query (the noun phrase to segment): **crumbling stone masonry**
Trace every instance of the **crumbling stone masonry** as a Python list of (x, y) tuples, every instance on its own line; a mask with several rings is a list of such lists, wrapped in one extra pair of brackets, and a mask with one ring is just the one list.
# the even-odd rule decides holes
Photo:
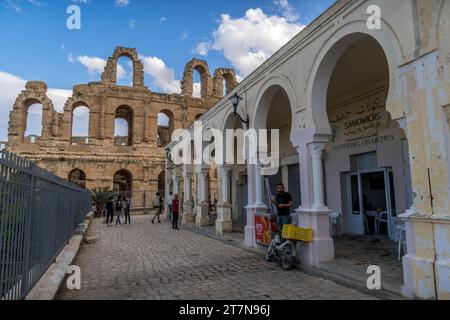
[[(188, 127), (193, 121), (219, 101), (223, 97), (224, 80), (226, 89), (230, 90), (238, 84), (233, 69), (217, 69), (212, 78), (206, 61), (194, 59), (187, 64), (181, 84), (181, 94), (165, 94), (152, 92), (144, 85), (144, 68), (135, 49), (129, 48), (117, 47), (108, 61), (100, 81), (74, 86), (72, 95), (66, 102), (63, 113), (56, 112), (52, 102), (47, 95), (47, 85), (40, 81), (29, 81), (17, 98), (10, 114), (7, 150), (37, 162), (41, 166), (66, 179), (72, 176), (78, 177), (75, 182), (88, 188), (101, 187), (114, 187), (122, 191), (133, 191), (133, 197), (143, 197), (143, 193), (137, 191), (147, 190), (149, 194), (158, 191), (158, 177), (163, 177), (165, 161), (165, 146), (170, 140), (170, 136), (173, 130)], [(41, 104), (43, 112), (42, 123), (42, 136), (34, 139), (25, 136), (28, 108), (35, 103)], [(73, 112), (79, 105), (89, 108), (89, 137), (72, 137)], [(118, 59), (123, 56), (128, 57), (133, 64), (133, 85), (129, 87), (116, 85)], [(114, 137), (115, 118), (125, 119), (128, 123), (129, 133), (127, 137)], [(201, 79), (201, 98), (193, 97), (193, 71), (199, 71)], [(165, 113), (169, 119), (169, 127), (158, 127), (158, 113)], [(136, 203), (145, 204), (144, 199), (135, 199)], [(85, 177), (85, 181), (80, 181), (80, 177)]]

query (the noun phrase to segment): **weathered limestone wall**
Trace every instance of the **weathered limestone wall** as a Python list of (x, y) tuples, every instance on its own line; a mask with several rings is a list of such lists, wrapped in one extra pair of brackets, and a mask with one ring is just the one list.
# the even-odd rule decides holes
[[(188, 127), (199, 114), (203, 114), (219, 100), (223, 95), (218, 96), (213, 89), (214, 83), (222, 89), (224, 80), (231, 91), (237, 84), (233, 69), (217, 69), (214, 79), (210, 75), (207, 63), (201, 60), (193, 60), (187, 64), (183, 84), (183, 94), (164, 94), (151, 92), (144, 84), (144, 73), (143, 66), (135, 49), (129, 48), (117, 47), (112, 56), (108, 60), (100, 81), (74, 86), (72, 95), (66, 102), (63, 113), (56, 112), (51, 101), (47, 95), (47, 85), (40, 81), (31, 81), (26, 84), (26, 88), (17, 98), (10, 114), (8, 142), (8, 150), (27, 158), (34, 160), (41, 166), (66, 179), (72, 170), (80, 168), (86, 175), (86, 188), (113, 187), (113, 176), (117, 171), (125, 169), (131, 174), (133, 190), (143, 190), (158, 191), (158, 175), (164, 171), (165, 155), (164, 145), (158, 145), (158, 132), (168, 144), (172, 130)], [(43, 107), (43, 126), (42, 135), (33, 144), (25, 135), (28, 107), (39, 102)], [(80, 137), (72, 137), (73, 110), (80, 106), (86, 106), (89, 110), (89, 129), (88, 144), (80, 143)], [(123, 56), (130, 58), (133, 64), (133, 85), (129, 87), (116, 85), (118, 59)], [(114, 129), (116, 117), (130, 117), (131, 137), (131, 145), (115, 145)], [(193, 71), (198, 69), (202, 77), (203, 94), (201, 98), (192, 97)], [(169, 128), (158, 128), (158, 115), (161, 111), (170, 118)]]

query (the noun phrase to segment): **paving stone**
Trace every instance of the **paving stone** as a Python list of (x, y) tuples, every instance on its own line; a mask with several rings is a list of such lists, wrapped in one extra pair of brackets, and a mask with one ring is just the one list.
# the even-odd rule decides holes
[(240, 300), (265, 299), (285, 300), (290, 299), (375, 299), (373, 297), (324, 279), (305, 274), (297, 270), (286, 272), (276, 263), (270, 263), (250, 252), (201, 235), (187, 230), (174, 232), (167, 223), (152, 225), (149, 216), (138, 216), (133, 219), (133, 224), (109, 229), (98, 220), (93, 221), (96, 227), (90, 229), (100, 233), (97, 244), (83, 244), (73, 264), (80, 266), (82, 274), (82, 289), (77, 291), (62, 288), (56, 298), (65, 300), (131, 299), (165, 300), (174, 299), (236, 299)]

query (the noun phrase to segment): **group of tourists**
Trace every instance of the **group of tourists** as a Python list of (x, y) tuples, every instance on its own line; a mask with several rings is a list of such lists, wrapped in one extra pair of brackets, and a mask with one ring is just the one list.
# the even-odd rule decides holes
[[(171, 191), (167, 198), (168, 212), (170, 217), (172, 221), (172, 228), (175, 230), (180, 230), (178, 227), (179, 213), (180, 211), (179, 198), (177, 194), (175, 196)], [(152, 221), (154, 225), (156, 217), (158, 219), (158, 223), (161, 223), (160, 216), (162, 213), (164, 206), (164, 202), (162, 196), (158, 191), (155, 196), (153, 200), (153, 207), (156, 211)]]
[(122, 224), (121, 219), (123, 215), (125, 219), (124, 224), (131, 224), (130, 209), (130, 200), (121, 196), (119, 196), (117, 200), (109, 199), (106, 205), (106, 223), (108, 226), (112, 225), (114, 220), (114, 215), (116, 218), (115, 225), (118, 226)]
[[(106, 205), (106, 222), (108, 226), (112, 225), (114, 221), (114, 215), (116, 218), (115, 225), (118, 226), (122, 224), (121, 218), (123, 215), (125, 219), (124, 224), (131, 224), (130, 209), (130, 199), (119, 196), (117, 200), (109, 199)], [(292, 198), (289, 193), (285, 192), (284, 185), (281, 183), (277, 185), (277, 196), (272, 198), (272, 201), (276, 206), (278, 210), (278, 229), (281, 233), (284, 224), (290, 224), (290, 210), (292, 207)], [(172, 228), (175, 230), (179, 230), (178, 225), (180, 209), (179, 196), (170, 192), (167, 198), (168, 212), (172, 222)], [(154, 225), (157, 218), (158, 223), (161, 223), (161, 217), (164, 207), (164, 201), (161, 193), (157, 192), (153, 200), (153, 207), (156, 211), (151, 221)]]

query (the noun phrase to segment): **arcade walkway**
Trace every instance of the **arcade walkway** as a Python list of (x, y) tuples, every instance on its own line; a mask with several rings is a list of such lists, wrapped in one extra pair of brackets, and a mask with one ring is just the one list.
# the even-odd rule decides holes
[(82, 289), (78, 291), (70, 291), (64, 288), (57, 294), (57, 299), (121, 299), (165, 299), (334, 299), (375, 299), (370, 296), (337, 284), (331, 281), (305, 274), (297, 270), (285, 273), (277, 263), (268, 263), (258, 255), (187, 230), (173, 231), (167, 223), (153, 225), (149, 216), (137, 216), (133, 217), (133, 224), (119, 227), (106, 227), (100, 220), (96, 220), (90, 228), (89, 235), (100, 238), (96, 244), (83, 244), (74, 264), (81, 267), (82, 277)]

